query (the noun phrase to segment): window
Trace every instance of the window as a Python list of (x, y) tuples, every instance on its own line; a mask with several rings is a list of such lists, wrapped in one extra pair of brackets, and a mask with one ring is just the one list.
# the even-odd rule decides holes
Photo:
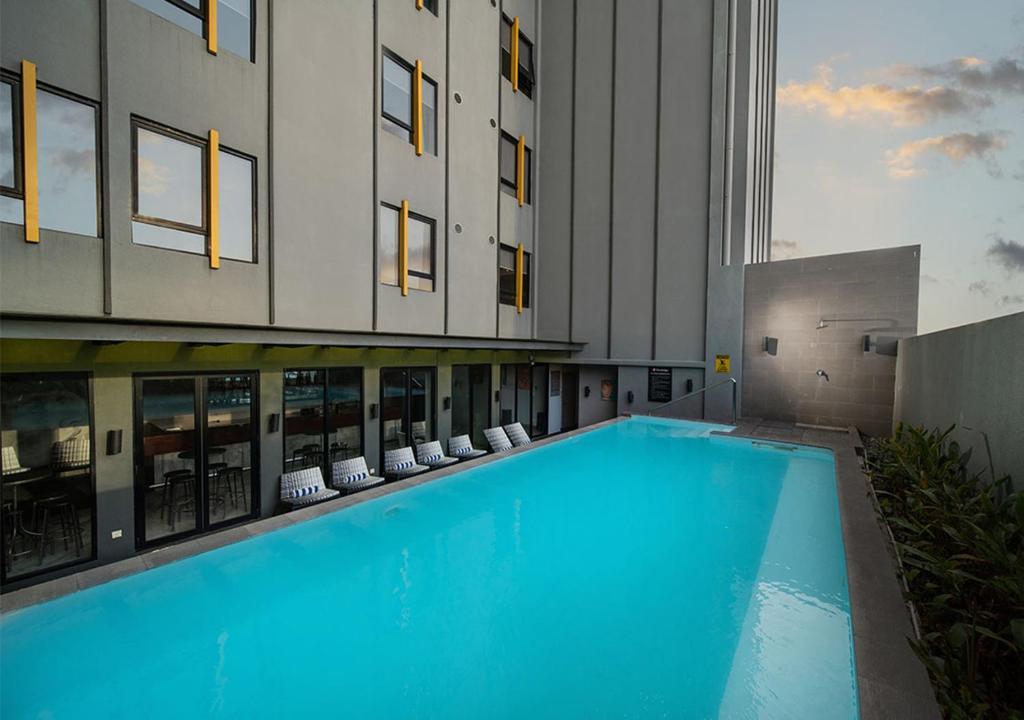
[[(516, 306), (516, 248), (501, 244), (499, 250), (499, 300), (501, 304)], [(530, 308), (530, 253), (523, 252), (523, 308)]]
[(310, 467), (321, 467), (325, 478), (330, 478), (331, 463), (363, 455), (363, 396), (362, 367), (341, 367), (343, 368), (284, 370), (284, 465), (286, 471)]
[(501, 384), (499, 395), (500, 422), (504, 425), (519, 421), (532, 438), (547, 434), (548, 422), (548, 366), (544, 364), (510, 364), (500, 366)]
[(436, 368), (381, 368), (380, 375), (380, 459), (382, 468), (385, 451), (435, 440), (436, 408), (435, 404)]
[[(134, 124), (134, 178), (133, 241), (137, 244), (199, 254), (207, 254), (208, 234), (207, 141), (179, 132), (136, 120)], [(255, 262), (256, 219), (255, 214), (255, 162), (252, 158), (222, 147), (219, 151), (220, 227), (220, 258)]]
[(452, 398), (451, 419), (452, 435), (469, 434), (475, 447), (486, 448), (488, 444), (483, 429), (490, 427), (491, 411), (491, 366), (484, 364), (452, 365)]
[[(255, 60), (253, 52), (255, 30), (253, 0), (217, 0), (217, 38), (218, 48), (223, 48), (252, 62)], [(206, 37), (204, 0), (132, 0), (138, 5), (200, 37)]]
[[(533, 44), (520, 30), (518, 39), (519, 45), (518, 80), (518, 90), (528, 98), (532, 98), (534, 82)], [(511, 81), (511, 39), (513, 28), (513, 20), (503, 15), (502, 20), (501, 45), (500, 58), (502, 76)]]
[[(93, 104), (56, 90), (45, 89), (40, 85), (36, 91), (37, 157), (39, 185), (39, 223), (42, 228), (90, 236), (100, 236), (98, 148), (98, 108)], [(21, 158), (20, 102), (21, 86), (16, 81), (4, 79), (0, 84), (0, 220), (17, 224), (24, 222)]]
[[(432, 219), (410, 212), (408, 228), (408, 285), (410, 289), (434, 291), (435, 239), (435, 223)], [(382, 203), (380, 211), (380, 236), (379, 281), (383, 284), (401, 286), (401, 269), (399, 247), (400, 208)]]
[(438, 0), (421, 0), (420, 6), (424, 9), (430, 11), (434, 16), (438, 16)]
[[(415, 110), (413, 99), (414, 66), (386, 50), (382, 59), (382, 125), (385, 130), (411, 143), (415, 144), (414, 123)], [(437, 84), (424, 74), (423, 79), (423, 148), (425, 153), (436, 155), (437, 141)]]
[[(517, 171), (518, 139), (503, 131), (501, 135), (500, 158), (500, 186), (503, 191), (513, 196), (517, 195)], [(524, 167), (523, 171), (524, 191), (524, 204), (530, 204), (532, 191), (531, 171), (532, 165), (532, 153), (529, 147), (524, 147)]]
[(0, 476), (3, 504), (0, 520), (4, 562), (0, 564), (4, 581), (90, 560), (94, 557), (95, 497), (92, 461), (93, 434), (89, 378), (80, 374), (46, 374), (32, 375), (10, 374), (0, 378), (0, 435), (2, 439), (2, 472)]

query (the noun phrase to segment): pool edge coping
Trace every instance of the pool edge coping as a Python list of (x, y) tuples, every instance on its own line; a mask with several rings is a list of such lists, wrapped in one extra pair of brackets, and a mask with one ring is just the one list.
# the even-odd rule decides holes
[(903, 597), (896, 566), (883, 528), (871, 500), (867, 476), (863, 470), (857, 448), (860, 444), (859, 431), (851, 426), (845, 431), (822, 431), (812, 440), (792, 441), (758, 435), (740, 423), (732, 432), (712, 432), (715, 436), (824, 449), (832, 452), (846, 565), (860, 720), (918, 719), (941, 720), (941, 712), (927, 671), (907, 641), (914, 635), (911, 619)]
[(160, 547), (140, 552), (124, 559), (86, 569), (0, 595), (0, 618), (84, 590), (233, 544), (279, 529), (318, 518), (353, 506), (495, 462), (560, 441), (628, 420), (630, 416), (618, 416), (608, 420), (536, 440), (527, 445), (465, 461), (307, 507), (236, 525)]

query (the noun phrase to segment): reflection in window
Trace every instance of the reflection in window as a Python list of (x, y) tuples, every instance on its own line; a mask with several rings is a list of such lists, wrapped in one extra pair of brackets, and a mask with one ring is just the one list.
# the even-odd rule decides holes
[(254, 376), (247, 374), (206, 378), (206, 416), (207, 490), (208, 526), (250, 516), (252, 512), (253, 444), (255, 439), (252, 401)]
[[(499, 251), (499, 300), (501, 304), (516, 305), (516, 248), (501, 244)], [(524, 252), (523, 265), (523, 308), (530, 308), (530, 253)]]
[[(501, 190), (516, 197), (517, 185), (518, 140), (510, 134), (502, 132), (501, 136), (499, 169)], [(524, 147), (524, 167), (523, 171), (524, 189), (524, 204), (531, 204), (532, 185), (531, 176), (532, 153), (530, 147)]]
[(17, 125), (18, 111), (16, 106), (18, 87), (15, 83), (3, 79), (0, 83), (0, 221), (18, 224), (23, 222), (23, 207), (21, 197), (20, 182), (17, 152), (20, 131)]
[[(532, 98), (534, 82), (533, 44), (520, 30), (519, 37), (519, 54), (518, 89), (528, 98)], [(503, 15), (502, 21), (500, 59), (502, 76), (511, 82), (511, 57), (510, 46), (513, 22), (509, 17)]]
[[(382, 59), (382, 125), (385, 130), (414, 144), (413, 121), (414, 113), (412, 88), (414, 73), (414, 66), (397, 57), (385, 52)], [(435, 155), (437, 151), (437, 84), (424, 74), (423, 79), (423, 144), (424, 152)]]
[(2, 578), (7, 580), (44, 570), (93, 559), (94, 489), (92, 470), (92, 434), (88, 380), (85, 376), (5, 375), (0, 380), (0, 436), (2, 440), (2, 513), (0, 517), (3, 541)]
[(430, 441), (435, 438), (435, 392), (436, 372), (435, 368), (381, 368), (381, 416), (380, 420), (381, 438), (381, 463), (385, 451)]
[(432, 155), (437, 155), (437, 131), (436, 127), (437, 109), (437, 86), (424, 78), (423, 87), (423, 151)]
[(285, 370), (284, 375), (285, 451), (284, 463), (287, 471), (310, 467), (320, 467), (328, 478), (331, 463), (362, 455), (363, 412), (362, 369), (357, 367), (304, 370)]
[[(434, 221), (421, 215), (410, 212), (408, 228), (408, 284), (410, 289), (434, 291), (434, 239), (435, 225)], [(399, 269), (399, 231), (400, 213), (399, 208), (382, 203), (380, 213), (380, 236), (379, 281), (384, 284), (397, 286), (401, 284)]]
[(75, 101), (59, 95), (39, 89), (37, 93), (37, 105), (40, 227), (86, 235), (98, 236), (97, 174), (96, 136), (97, 109), (93, 106)]
[[(218, 49), (224, 49), (253, 62), (252, 39), (254, 32), (252, 5), (251, 0), (217, 0), (217, 31)], [(200, 37), (204, 37), (205, 16), (202, 0), (133, 0), (134, 3), (165, 19), (170, 21)]]
[(254, 164), (253, 160), (222, 150), (219, 152), (220, 230), (220, 257), (252, 262), (254, 250)]
[(491, 366), (484, 364), (452, 365), (452, 435), (469, 434), (474, 445), (478, 447), (487, 447), (487, 442), (483, 431), (490, 426), (491, 402)]
[(382, 204), (380, 210), (380, 240), (379, 283), (395, 286), (399, 285), (398, 250), (398, 243), (400, 211), (392, 206)]

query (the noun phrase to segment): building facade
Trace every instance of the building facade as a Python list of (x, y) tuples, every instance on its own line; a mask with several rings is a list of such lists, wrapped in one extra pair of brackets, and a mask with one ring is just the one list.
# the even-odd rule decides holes
[[(385, 449), (467, 433), (480, 445), (485, 427), (519, 420), (536, 437), (646, 408), (714, 381), (716, 356), (739, 380), (742, 365), (743, 261), (749, 247), (755, 181), (764, 184), (765, 171), (747, 150), (761, 112), (757, 81), (774, 44), (758, 29), (775, 5), (748, 0), (586, 0), (287, 0), (0, 0), (0, 344), (3, 465), (3, 588), (9, 590), (277, 511), (281, 473), (360, 455), (378, 469)], [(731, 401), (724, 390), (679, 405), (679, 414), (728, 418)]]

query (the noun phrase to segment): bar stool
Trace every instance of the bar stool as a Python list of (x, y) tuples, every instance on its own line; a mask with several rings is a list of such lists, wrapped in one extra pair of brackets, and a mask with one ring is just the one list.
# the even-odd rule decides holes
[(38, 516), (37, 526), (39, 530), (38, 548), (39, 560), (38, 565), (42, 565), (45, 557), (47, 545), (51, 547), (51, 554), (56, 554), (56, 540), (62, 540), (65, 552), (69, 550), (69, 539), (74, 547), (76, 556), (80, 556), (83, 545), (82, 532), (77, 509), (66, 494), (57, 494), (37, 500), (35, 505)]

